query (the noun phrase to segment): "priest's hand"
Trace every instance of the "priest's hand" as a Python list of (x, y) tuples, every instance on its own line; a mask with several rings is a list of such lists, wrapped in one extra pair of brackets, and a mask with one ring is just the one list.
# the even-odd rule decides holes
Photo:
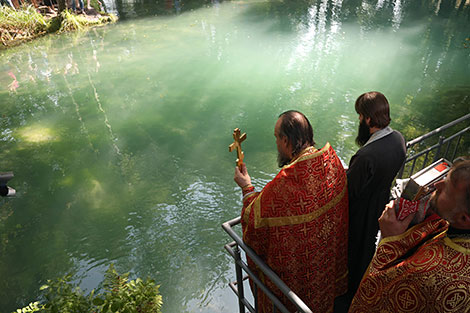
[(397, 218), (395, 210), (393, 207), (393, 201), (392, 201), (386, 205), (384, 210), (381, 216), (378, 220), (381, 232), (382, 238), (399, 235), (405, 232), (414, 217), (416, 213), (411, 214), (401, 221)]
[(234, 180), (237, 184), (238, 186), (242, 188), (246, 186), (251, 184), (251, 178), (248, 173), (247, 170), (245, 163), (242, 163), (241, 168), (241, 170), (237, 165), (235, 168)]

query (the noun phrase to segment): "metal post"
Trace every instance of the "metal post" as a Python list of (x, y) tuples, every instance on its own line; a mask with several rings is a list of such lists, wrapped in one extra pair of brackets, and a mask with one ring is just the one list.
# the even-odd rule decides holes
[(417, 159), (416, 157), (413, 161), (409, 176), (411, 177), (413, 174), (413, 173)]
[(462, 136), (461, 134), (458, 138), (457, 143), (455, 147), (454, 151), (452, 155), (452, 158), (449, 160), (453, 161), (455, 158), (459, 144), (460, 144), (460, 141), (462, 137)]
[(404, 170), (406, 162), (407, 161), (403, 162), (403, 163), (399, 171), (399, 173), (397, 177), (399, 179), (401, 179), (403, 175)]
[(433, 162), (436, 162), (439, 158), (441, 147), (443, 144), (445, 137), (443, 136), (439, 136), (439, 141), (437, 149)]
[(241, 260), (241, 256), (240, 251), (238, 245), (236, 245), (234, 249), (235, 255), (235, 266), (237, 282), (237, 286), (239, 301), (239, 312), (241, 313), (245, 313), (245, 307), (242, 300), (244, 299), (244, 291), (243, 280), (242, 269), (240, 265)]
[(444, 156), (444, 158), (447, 158), (447, 156), (452, 140), (449, 140), (447, 146)]
[(425, 158), (422, 166), (421, 169), (424, 169), (426, 166), (426, 164), (428, 157), (430, 151), (425, 154)]
[(255, 311), (256, 313), (260, 312), (258, 310), (258, 289), (257, 284), (253, 283), (253, 293), (254, 299)]
[[(287, 300), (293, 303), (297, 307), (300, 312), (307, 313), (312, 313), (311, 309), (294, 293), (260, 257), (250, 247), (245, 244), (238, 234), (236, 234), (232, 228), (233, 225), (241, 224), (241, 216), (235, 218), (222, 224), (222, 228), (226, 231), (231, 238), (235, 240), (233, 244), (225, 245), (226, 249), (229, 253), (236, 261), (237, 265), (239, 265), (243, 271), (247, 273), (250, 278), (275, 305), (277, 310), (284, 313), (289, 313), (289, 311), (279, 299), (259, 278), (253, 271), (249, 269), (248, 265), (241, 259), (240, 255), (237, 256), (232, 246), (236, 245), (246, 253), (247, 258), (249, 257), (258, 268), (262, 271), (266, 278), (271, 280), (287, 298)], [(248, 303), (242, 291), (242, 295), (239, 294), (238, 289), (234, 290), (230, 284), (231, 287), (239, 297), (244, 305), (251, 313), (255, 312), (254, 308)], [(237, 273), (237, 276), (241, 277), (242, 276)], [(239, 311), (244, 312), (244, 308)]]

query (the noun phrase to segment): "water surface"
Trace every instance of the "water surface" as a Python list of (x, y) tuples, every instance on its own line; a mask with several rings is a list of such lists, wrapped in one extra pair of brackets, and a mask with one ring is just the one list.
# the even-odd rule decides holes
[(240, 191), (232, 180), (235, 154), (227, 151), (233, 129), (237, 126), (249, 135), (244, 147), (247, 166), (256, 186), (260, 188), (277, 173), (273, 127), (278, 115), (289, 108), (305, 112), (312, 123), (318, 148), (329, 141), (346, 164), (357, 148), (354, 143), (358, 120), (353, 101), (364, 91), (381, 90), (391, 102), (392, 126), (411, 139), (470, 111), (470, 29), (468, 1), (324, 1), (218, 1), (112, 2), (109, 6), (123, 17), (119, 23), (84, 33), (49, 36), (1, 53), (0, 70), (0, 154), (2, 171), (13, 170), (16, 176), (10, 184), (18, 190), (17, 198), (0, 200), (0, 312), (9, 312), (36, 299), (39, 286), (49, 279), (71, 272), (84, 289), (96, 288), (109, 264), (114, 263), (121, 272), (130, 271), (133, 277), (151, 277), (161, 284), (165, 312), (237, 312), (236, 300), (226, 283), (234, 277), (233, 266), (222, 247), (229, 240), (220, 227), (221, 223), (238, 215), (241, 207)]

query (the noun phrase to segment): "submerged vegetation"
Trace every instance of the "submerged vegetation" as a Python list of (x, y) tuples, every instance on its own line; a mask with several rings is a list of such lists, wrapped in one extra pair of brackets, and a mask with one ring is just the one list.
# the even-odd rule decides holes
[(24, 308), (18, 309), (14, 312), (20, 313), (29, 312), (60, 312), (65, 313), (70, 312), (94, 312), (99, 313), (103, 312), (154, 313), (161, 313), (162, 297), (159, 292), (159, 287), (153, 280), (147, 279), (144, 281), (139, 278), (129, 281), (128, 278), (129, 274), (119, 275), (115, 269), (112, 263), (106, 272), (102, 287), (96, 293), (94, 289), (87, 295), (78, 287), (71, 283), (72, 275), (68, 275), (53, 281), (49, 280), (47, 284), (42, 286), (40, 290), (44, 292), (43, 296), (45, 300), (41, 303), (40, 301), (33, 302)]
[(91, 16), (85, 15), (77, 15), (68, 10), (64, 10), (58, 15), (54, 17), (47, 17), (40, 13), (32, 6), (25, 6), (17, 10), (7, 6), (0, 6), (0, 33), (1, 47), (6, 47), (15, 45), (38, 37), (48, 33), (85, 30), (89, 27), (103, 25), (107, 23), (112, 23), (117, 21), (117, 17), (113, 14), (103, 13)]

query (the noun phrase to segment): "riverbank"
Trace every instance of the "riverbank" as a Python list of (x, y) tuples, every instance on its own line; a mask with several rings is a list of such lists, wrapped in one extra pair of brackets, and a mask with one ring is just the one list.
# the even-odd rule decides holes
[(65, 10), (59, 14), (55, 11), (48, 8), (50, 10), (39, 10), (31, 6), (25, 6), (18, 9), (11, 8), (7, 6), (0, 6), (0, 42), (1, 40), (0, 50), (23, 43), (50, 33), (61, 33), (71, 31), (80, 31), (91, 27), (103, 25), (116, 22), (118, 18), (114, 14), (99, 12), (93, 8), (89, 10), (84, 14), (75, 14), (68, 10)]

